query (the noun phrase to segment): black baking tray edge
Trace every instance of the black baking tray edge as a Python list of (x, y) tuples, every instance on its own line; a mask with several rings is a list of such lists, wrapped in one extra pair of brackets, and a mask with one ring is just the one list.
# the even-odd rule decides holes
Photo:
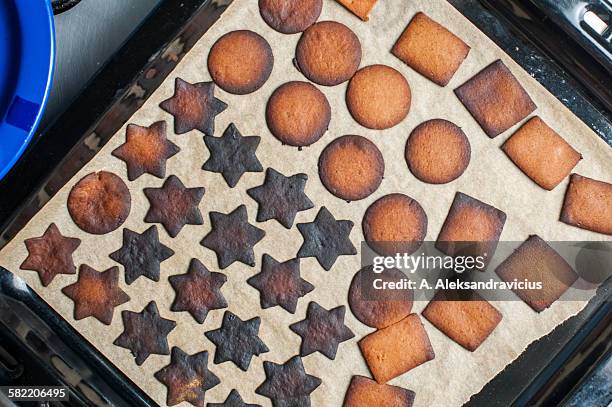
[[(92, 81), (64, 114), (40, 133), (17, 165), (0, 184), (0, 247), (17, 233), (54, 194), (91, 158), (146, 100), (232, 0), (165, 0), (149, 17)], [(610, 304), (610, 283), (601, 288), (584, 310), (558, 327), (549, 335), (530, 345), (527, 350), (468, 402), (469, 406), (547, 405), (556, 380), (563, 379), (561, 389), (571, 384), (562, 372), (567, 363), (601, 338), (602, 326), (609, 324)], [(543, 57), (534, 45), (526, 42), (487, 7), (489, 0), (448, 0), (452, 4), (500, 46), (516, 61), (607, 142), (611, 144), (612, 127), (607, 112), (598, 110), (595, 104), (590, 102), (576, 81), (564, 72), (553, 62)], [(0, 268), (0, 292), (13, 297), (24, 303), (46, 322), (61, 339), (79, 351), (93, 369), (113, 385), (124, 390), (134, 405), (156, 405), (153, 401), (102, 355), (28, 287), (19, 290), (7, 282), (19, 279)], [(455, 378), (462, 381), (470, 378)]]

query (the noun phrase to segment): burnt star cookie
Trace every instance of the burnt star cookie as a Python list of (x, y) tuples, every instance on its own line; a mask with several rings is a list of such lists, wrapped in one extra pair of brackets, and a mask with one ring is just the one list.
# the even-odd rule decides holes
[(252, 198), (258, 202), (259, 206), (257, 217), (257, 222), (263, 222), (271, 219), (275, 219), (288, 229), (292, 227), (297, 212), (304, 211), (315, 206), (307, 196), (304, 191), (305, 186), (308, 178), (306, 174), (296, 174), (288, 177), (271, 168), (267, 168), (265, 180), (263, 185), (249, 189), (247, 192)]
[(216, 347), (214, 362), (216, 364), (231, 361), (243, 371), (247, 371), (253, 356), (258, 356), (269, 351), (268, 347), (263, 342), (258, 335), (261, 319), (257, 317), (244, 321), (230, 311), (226, 311), (224, 315), (221, 328), (206, 332), (205, 335)]
[(340, 255), (353, 255), (357, 253), (356, 249), (350, 239), (350, 232), (354, 225), (352, 221), (346, 220), (336, 220), (326, 207), (322, 207), (313, 222), (297, 224), (297, 226), (304, 239), (304, 241), (298, 252), (297, 257), (301, 258), (310, 257), (316, 257), (320, 265), (326, 270), (330, 270), (337, 259)]
[(245, 403), (237, 390), (233, 389), (229, 394), (225, 401), (222, 403), (208, 403), (207, 407), (261, 407), (260, 405), (254, 404), (249, 404)]
[(264, 368), (266, 376), (266, 380), (255, 390), (256, 393), (271, 399), (272, 403), (275, 407), (310, 407), (311, 403), (310, 398), (310, 394), (323, 382), (317, 377), (307, 374), (302, 363), (302, 359), (298, 356), (294, 356), (283, 364), (278, 364), (268, 361), (264, 361)]
[(118, 267), (113, 267), (101, 272), (97, 271), (85, 264), (80, 266), (79, 275), (77, 282), (63, 288), (62, 292), (74, 301), (75, 305), (74, 312), (74, 318), (77, 320), (92, 316), (107, 325), (111, 324), (114, 312), (114, 308), (129, 301), (130, 297), (122, 290), (118, 287), (119, 271)]
[(174, 175), (172, 175), (166, 179), (161, 188), (144, 188), (143, 192), (150, 202), (150, 207), (145, 217), (144, 221), (148, 223), (161, 223), (171, 237), (176, 237), (181, 230), (186, 224), (195, 225), (200, 225), (204, 223), (198, 206), (206, 190), (202, 187), (190, 188), (186, 188), (179, 178)]
[(157, 226), (151, 226), (146, 231), (140, 234), (124, 227), (123, 234), (123, 246), (118, 250), (108, 256), (115, 261), (123, 265), (125, 269), (125, 280), (127, 284), (131, 284), (142, 275), (154, 281), (159, 281), (160, 275), (160, 263), (174, 255), (174, 251), (159, 242)]
[(167, 355), (170, 353), (167, 340), (167, 336), (176, 326), (176, 322), (171, 320), (165, 319), (160, 316), (156, 303), (152, 301), (139, 313), (126, 310), (122, 312), (122, 317), (124, 329), (120, 336), (116, 338), (113, 344), (130, 350), (135, 359), (136, 364), (140, 366), (152, 354)]
[(209, 136), (214, 135), (214, 123), (215, 117), (227, 108), (227, 104), (220, 100), (214, 97), (214, 82), (203, 82), (191, 84), (179, 78), (175, 79), (175, 92), (172, 98), (170, 98), (160, 103), (161, 108), (174, 116), (174, 132), (177, 134), (183, 134), (196, 129)]
[(155, 378), (165, 385), (168, 389), (166, 403), (171, 406), (184, 402), (188, 402), (197, 407), (205, 407), (205, 393), (220, 383), (219, 378), (208, 369), (208, 351), (200, 352), (190, 356), (178, 347), (172, 347), (171, 363), (154, 374)]
[(20, 268), (24, 270), (29, 270), (37, 272), (43, 286), (47, 287), (58, 274), (76, 274), (76, 268), (72, 256), (74, 252), (80, 244), (81, 240), (76, 238), (64, 237), (54, 223), (51, 223), (42, 236), (34, 238), (26, 239), (24, 242), (28, 251), (28, 256), (21, 265)]
[(223, 295), (220, 290), (227, 280), (227, 277), (223, 274), (215, 272), (210, 272), (198, 259), (192, 259), (187, 274), (177, 275), (169, 277), (169, 282), (177, 294), (170, 310), (177, 312), (185, 311), (189, 312), (198, 323), (202, 324), (205, 320), (209, 311), (228, 307), (227, 303)]
[(221, 137), (211, 137), (205, 136), (204, 141), (210, 152), (210, 156), (201, 169), (221, 174), (229, 186), (233, 188), (238, 182), (245, 172), (262, 172), (263, 168), (256, 155), (256, 150), (260, 142), (260, 137), (256, 136), (243, 137), (234, 124), (230, 124)]
[(353, 333), (344, 323), (344, 319), (346, 307), (342, 306), (337, 307), (328, 311), (315, 302), (310, 302), (308, 307), (306, 319), (290, 325), (290, 329), (302, 338), (300, 354), (303, 357), (317, 351), (333, 360), (335, 358), (339, 344), (354, 337)]
[(218, 262), (220, 268), (225, 269), (237, 260), (249, 266), (255, 266), (255, 261), (253, 247), (265, 236), (265, 232), (249, 223), (248, 218), (247, 210), (245, 205), (241, 205), (228, 214), (211, 211), (210, 218), (212, 226), (212, 230), (205, 236), (201, 242), (202, 245), (212, 250), (216, 253)]
[(180, 150), (176, 145), (168, 140), (166, 134), (166, 123), (163, 121), (159, 121), (148, 127), (143, 127), (132, 124), (128, 124), (126, 132), (126, 142), (114, 150), (111, 154), (125, 162), (127, 166), (128, 178), (131, 182), (145, 173), (153, 175), (159, 178), (165, 178), (166, 163), (167, 159), (177, 154)]

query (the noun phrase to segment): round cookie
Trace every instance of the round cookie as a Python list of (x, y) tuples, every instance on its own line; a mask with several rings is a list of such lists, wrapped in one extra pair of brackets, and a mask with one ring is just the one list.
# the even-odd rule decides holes
[(382, 154), (375, 144), (366, 138), (355, 135), (346, 135), (338, 138), (331, 142), (322, 152), (319, 159), (319, 175), (323, 184), (333, 195), (348, 201), (360, 200), (372, 194), (379, 186), (382, 180), (384, 172), (384, 162)]
[(311, 83), (294, 81), (283, 84), (273, 92), (268, 102), (266, 110), (266, 120), (271, 133), (284, 144), (301, 147), (310, 145), (320, 139), (327, 129), (331, 118), (331, 107), (325, 95)]
[(411, 104), (411, 91), (408, 83), (401, 73), (390, 67), (383, 65), (370, 65), (359, 70), (350, 81), (346, 94), (346, 103), (351, 114), (358, 123), (368, 128), (381, 130), (393, 127), (401, 122), (408, 114)]
[(101, 171), (96, 173), (91, 173), (82, 178), (72, 189), (69, 194), (67, 204), (70, 215), (77, 226), (86, 232), (93, 234), (103, 234), (111, 232), (123, 224), (129, 214), (131, 207), (131, 198), (128, 188), (121, 178), (111, 172)]
[(440, 119), (425, 121), (414, 129), (407, 141), (405, 149), (405, 156), (409, 169), (415, 177), (424, 182), (432, 184), (443, 184), (454, 180), (464, 173), (469, 163), (471, 153), (470, 142), (460, 127), (449, 121)]
[(340, 23), (332, 21), (324, 21), (315, 24), (308, 28), (302, 35), (296, 47), (296, 63), (302, 73), (310, 80), (318, 84), (326, 86), (334, 86), (349, 80), (358, 69), (362, 55), (361, 45), (357, 36), (347, 27)]
[(397, 269), (386, 269), (381, 274), (374, 273), (371, 266), (364, 268), (357, 272), (353, 278), (349, 289), (348, 298), (349, 305), (352, 312), (358, 320), (367, 325), (374, 328), (381, 329), (391, 325), (401, 320), (410, 314), (413, 303), (413, 291), (408, 289), (397, 290), (385, 289), (375, 289), (373, 286), (373, 279), (380, 279), (384, 282), (399, 282), (407, 276)]
[(259, 0), (259, 7), (260, 13), (264, 21), (276, 31), (286, 34), (292, 34), (302, 32), (316, 22), (322, 10), (322, 0)]
[(427, 230), (427, 215), (419, 203), (411, 197), (398, 193), (394, 193), (382, 197), (373, 203), (366, 211), (362, 221), (362, 227), (365, 239), (369, 246), (381, 255), (411, 254), (421, 246)]
[(214, 82), (221, 88), (229, 93), (242, 95), (254, 92), (266, 82), (272, 71), (274, 60), (271, 47), (263, 37), (253, 31), (245, 30), (239, 30), (230, 32), (220, 37), (212, 47), (208, 56), (208, 69)]

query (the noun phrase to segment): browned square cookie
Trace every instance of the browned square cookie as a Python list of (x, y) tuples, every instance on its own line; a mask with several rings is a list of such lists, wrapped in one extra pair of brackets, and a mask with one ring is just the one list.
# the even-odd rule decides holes
[(362, 376), (354, 376), (351, 380), (350, 385), (345, 396), (343, 407), (385, 406), (386, 407), (412, 407), (415, 396), (414, 392), (400, 387), (383, 384), (379, 384), (375, 381)]
[(369, 19), (369, 14), (377, 2), (379, 0), (336, 0), (346, 8), (362, 20), (367, 22)]
[(584, 177), (577, 174), (572, 174), (570, 178), (570, 182), (566, 193), (560, 220), (565, 223), (585, 229), (609, 235), (612, 235), (612, 184)]

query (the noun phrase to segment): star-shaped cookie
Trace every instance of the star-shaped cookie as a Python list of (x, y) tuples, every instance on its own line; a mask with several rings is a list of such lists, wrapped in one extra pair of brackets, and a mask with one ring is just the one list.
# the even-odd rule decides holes
[(278, 364), (268, 361), (264, 362), (264, 368), (266, 376), (266, 380), (255, 390), (256, 393), (271, 399), (272, 403), (275, 407), (311, 407), (310, 394), (322, 383), (321, 379), (306, 373), (300, 356), (294, 356), (283, 364)]
[(237, 390), (233, 389), (229, 394), (225, 401), (222, 403), (208, 403), (208, 407), (261, 407), (260, 405), (254, 404), (249, 404), (245, 403)]

